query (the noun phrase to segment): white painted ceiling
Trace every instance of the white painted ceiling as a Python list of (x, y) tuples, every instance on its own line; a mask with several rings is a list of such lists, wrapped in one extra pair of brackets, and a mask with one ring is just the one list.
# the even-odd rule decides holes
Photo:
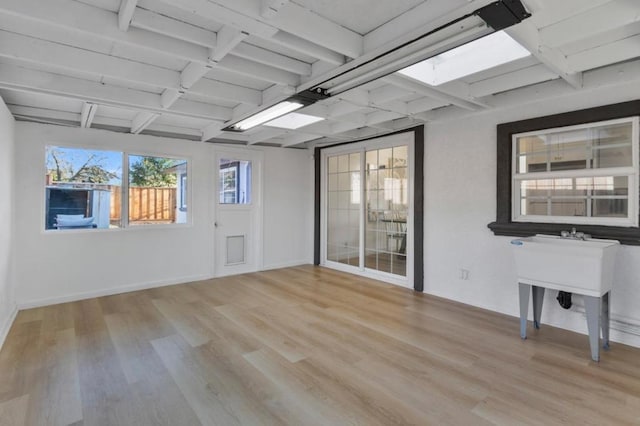
[(88, 126), (126, 132), (156, 134), (218, 143), (271, 144), (288, 147), (304, 147), (376, 136), (467, 111), (481, 111), (526, 102), (532, 86), (539, 90), (581, 91), (589, 84), (602, 84), (602, 74), (640, 80), (640, 0), (522, 0), (532, 17), (506, 31), (530, 51), (532, 56), (435, 87), (397, 75), (368, 83), (305, 108), (297, 112), (324, 117), (323, 121), (294, 130), (260, 126), (243, 133), (224, 132), (221, 128), (290, 96), (312, 81), (322, 81), (322, 76), (366, 55), (399, 44), (405, 34), (422, 32), (489, 4), (489, 0), (80, 0), (0, 0), (0, 93), (17, 119), (78, 127), (91, 104), (98, 105)]

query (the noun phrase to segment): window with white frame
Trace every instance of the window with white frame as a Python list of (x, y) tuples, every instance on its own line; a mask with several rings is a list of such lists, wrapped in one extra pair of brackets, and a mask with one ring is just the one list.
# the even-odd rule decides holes
[(618, 226), (638, 226), (638, 116), (581, 125), (514, 134), (512, 138), (512, 221), (519, 222), (563, 223)]
[(186, 187), (188, 168), (186, 159), (136, 155), (121, 152), (69, 147), (47, 146), (45, 165), (45, 230), (109, 229), (138, 225), (186, 223)]

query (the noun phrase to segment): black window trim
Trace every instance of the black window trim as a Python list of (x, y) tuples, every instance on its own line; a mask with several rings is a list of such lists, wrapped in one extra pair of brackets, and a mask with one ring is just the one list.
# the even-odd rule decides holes
[(591, 234), (593, 238), (614, 239), (625, 245), (640, 245), (640, 227), (630, 227), (595, 225), (522, 222), (512, 222), (512, 215), (512, 134), (576, 125), (621, 118), (640, 116), (640, 100), (634, 100), (564, 113), (499, 124), (497, 130), (497, 200), (496, 221), (487, 225), (495, 235), (523, 237), (539, 234), (551, 234), (558, 235), (561, 231), (575, 226), (580, 231)]

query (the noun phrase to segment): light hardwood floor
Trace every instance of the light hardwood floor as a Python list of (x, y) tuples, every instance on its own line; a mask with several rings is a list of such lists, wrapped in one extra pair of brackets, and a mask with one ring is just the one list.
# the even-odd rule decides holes
[(505, 424), (556, 424), (605, 425), (640, 424), (640, 350), (613, 343), (599, 364), (591, 361), (587, 337), (546, 326), (521, 341), (517, 319), (322, 268), (303, 266), (103, 297), (20, 312), (0, 353), (0, 425), (228, 425), (280, 424), (303, 425), (451, 424), (464, 425)]

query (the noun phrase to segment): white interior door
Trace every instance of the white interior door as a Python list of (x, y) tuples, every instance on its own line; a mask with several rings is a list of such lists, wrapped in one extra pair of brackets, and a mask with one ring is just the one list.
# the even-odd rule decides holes
[(216, 192), (215, 197), (214, 233), (215, 245), (215, 259), (214, 264), (216, 277), (258, 271), (262, 265), (262, 152), (245, 149), (234, 149), (226, 148), (216, 150), (214, 170)]

